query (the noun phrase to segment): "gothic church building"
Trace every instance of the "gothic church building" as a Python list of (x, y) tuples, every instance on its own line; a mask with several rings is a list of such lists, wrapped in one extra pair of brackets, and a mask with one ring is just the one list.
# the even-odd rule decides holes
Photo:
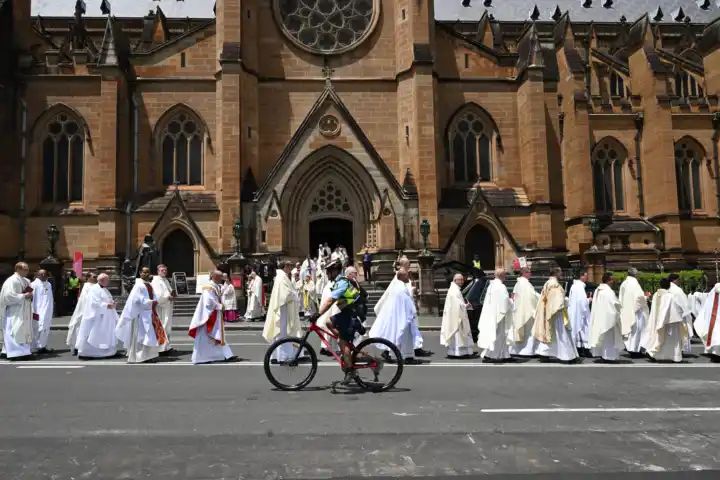
[(241, 224), (241, 247), (246, 254), (300, 257), (316, 249), (319, 242), (341, 243), (356, 253), (366, 246), (380, 258), (422, 248), (421, 221), (430, 222), (429, 246), (439, 257), (464, 261), (477, 252), (485, 268), (508, 267), (516, 257), (527, 257), (540, 264), (570, 264), (588, 261), (588, 251), (608, 268), (700, 267), (714, 272), (715, 249), (720, 248), (718, 145), (720, 138), (720, 9), (714, 1), (552, 0), (0, 0), (0, 34), (6, 47), (0, 54), (0, 260), (5, 274), (17, 257), (36, 263), (46, 255), (46, 228), (53, 223), (61, 230), (57, 253), (67, 261), (81, 251), (86, 266), (116, 271), (150, 232), (158, 243), (162, 259), (173, 271), (205, 272), (234, 251), (234, 225)]

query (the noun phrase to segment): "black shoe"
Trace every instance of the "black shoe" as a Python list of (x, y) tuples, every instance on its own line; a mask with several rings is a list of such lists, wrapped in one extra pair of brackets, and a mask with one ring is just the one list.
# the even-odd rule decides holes
[(78, 350), (73, 348), (71, 351), (72, 356), (77, 356), (78, 354)]
[(276, 359), (271, 359), (270, 362), (270, 364), (275, 365), (279, 364), (278, 360)]
[(416, 357), (427, 357), (432, 356), (434, 352), (428, 351), (421, 348), (417, 349), (415, 349), (414, 352)]
[(46, 354), (53, 353), (54, 351), (54, 350), (44, 347), (39, 349), (35, 352), (38, 354)]
[(409, 358), (406, 358), (403, 363), (406, 365), (421, 365), (424, 363), (412, 357)]
[(320, 354), (324, 356), (331, 357), (333, 357), (333, 354), (328, 350), (324, 348), (321, 348), (320, 350)]

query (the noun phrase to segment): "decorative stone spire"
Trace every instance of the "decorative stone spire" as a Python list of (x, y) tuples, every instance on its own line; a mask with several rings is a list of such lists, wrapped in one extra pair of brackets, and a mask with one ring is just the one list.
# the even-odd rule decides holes
[(652, 19), (657, 22), (663, 21), (664, 13), (659, 5), (652, 13)]
[(680, 7), (671, 14), (673, 19), (677, 22), (682, 22), (686, 17), (686, 16), (682, 8), (683, 7)]
[(614, 4), (613, 0), (604, 0), (603, 4), (601, 5), (605, 8), (608, 9), (612, 8), (613, 2)]
[(556, 5), (555, 9), (552, 15), (552, 19), (557, 22), (562, 17), (562, 13), (558, 5)]
[(592, 0), (581, 0), (582, 3), (581, 4), (583, 8), (591, 8), (592, 4)]
[(108, 16), (102, 43), (98, 59), (98, 65), (118, 65), (118, 60), (115, 39), (115, 33), (113, 27), (113, 17)]
[(535, 21), (537, 21), (538, 20), (540, 16), (540, 12), (536, 4), (533, 8), (529, 15), (530, 20)]
[(111, 11), (111, 7), (110, 0), (102, 0), (102, 2), (100, 6), (101, 12), (105, 15), (110, 15)]

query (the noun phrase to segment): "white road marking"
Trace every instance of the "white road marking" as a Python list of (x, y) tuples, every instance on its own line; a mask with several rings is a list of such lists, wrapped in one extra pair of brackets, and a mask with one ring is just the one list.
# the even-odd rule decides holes
[(518, 409), (481, 409), (480, 413), (644, 413), (688, 412), (720, 412), (720, 407), (641, 407), (635, 408), (631, 407), (609, 408), (599, 408), (540, 408)]
[[(266, 343), (234, 343), (230, 342), (226, 344), (232, 347), (233, 346), (262, 346), (266, 347), (269, 345)], [(195, 344), (193, 343), (178, 343), (172, 342), (171, 345), (174, 346), (192, 346)]]
[(85, 368), (85, 365), (17, 365), (16, 368), (21, 369), (78, 369)]

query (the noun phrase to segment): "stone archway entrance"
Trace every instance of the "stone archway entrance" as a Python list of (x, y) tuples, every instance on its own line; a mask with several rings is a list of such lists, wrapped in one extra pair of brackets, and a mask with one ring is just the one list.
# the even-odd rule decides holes
[(195, 277), (195, 254), (193, 241), (182, 229), (176, 229), (166, 236), (162, 243), (161, 254), (162, 261), (168, 268), (170, 274), (177, 272), (185, 272), (188, 277)]
[(312, 221), (309, 223), (309, 252), (314, 255), (320, 244), (327, 243), (332, 250), (338, 246), (344, 246), (349, 254), (353, 253), (355, 246), (353, 242), (353, 222), (349, 220), (340, 218), (326, 218)]
[(476, 225), (468, 231), (465, 241), (465, 262), (471, 264), (475, 254), (479, 255), (480, 261), (483, 269), (487, 270), (494, 269), (496, 265), (496, 241), (491, 231), (483, 225)]

